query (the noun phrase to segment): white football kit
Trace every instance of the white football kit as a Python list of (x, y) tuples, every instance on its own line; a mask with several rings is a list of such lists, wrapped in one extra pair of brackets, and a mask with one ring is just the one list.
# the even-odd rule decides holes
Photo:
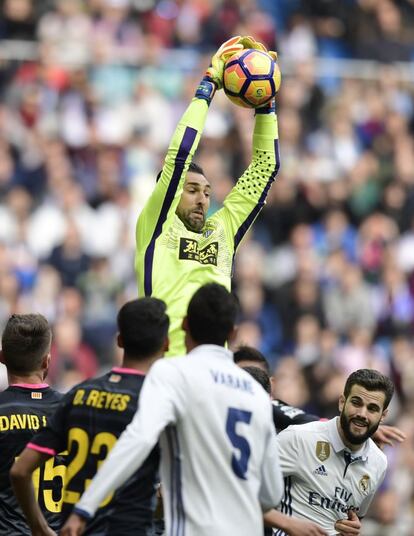
[[(384, 478), (387, 465), (387, 458), (371, 439), (364, 443), (359, 451), (351, 453), (345, 446), (339, 434), (337, 427), (337, 417), (326, 422), (314, 422), (289, 427), (278, 435), (279, 455), (285, 482), (285, 493), (278, 510), (288, 515), (313, 521), (326, 530), (330, 536), (337, 534), (334, 525), (337, 520), (347, 518), (347, 511), (352, 508), (360, 518), (365, 515), (376, 491)], [(286, 534), (281, 530), (274, 529), (274, 535), (281, 536)]]
[(93, 515), (99, 504), (111, 490), (120, 486), (143, 462), (160, 437), (161, 451), (161, 476), (167, 536), (229, 536), (237, 528), (237, 536), (263, 536), (262, 510), (266, 511), (279, 503), (283, 492), (283, 480), (279, 462), (270, 399), (261, 386), (246, 372), (233, 363), (233, 353), (217, 345), (202, 345), (193, 350), (185, 357), (162, 359), (155, 363), (147, 376), (140, 395), (139, 408), (132, 421), (120, 438), (77, 505), (78, 511)]

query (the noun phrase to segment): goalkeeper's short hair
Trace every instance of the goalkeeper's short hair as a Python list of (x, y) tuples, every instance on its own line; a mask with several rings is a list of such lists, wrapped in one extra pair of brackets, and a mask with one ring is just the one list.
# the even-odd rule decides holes
[[(188, 168), (187, 172), (190, 172), (202, 175), (205, 177), (205, 174), (203, 169), (201, 166), (194, 162), (190, 162), (189, 168)], [(157, 175), (156, 179), (157, 183), (160, 178), (162, 173), (162, 169)]]

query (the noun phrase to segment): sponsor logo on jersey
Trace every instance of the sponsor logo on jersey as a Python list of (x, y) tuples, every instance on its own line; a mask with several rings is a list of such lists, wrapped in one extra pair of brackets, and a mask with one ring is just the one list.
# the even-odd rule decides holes
[(31, 392), (31, 398), (34, 399), (42, 399), (42, 392), (33, 392), (35, 391)]
[(325, 496), (320, 494), (319, 491), (309, 491), (308, 496), (308, 504), (324, 510), (331, 510), (345, 514), (351, 509), (358, 513), (359, 509), (359, 506), (355, 505), (352, 493), (345, 488), (335, 487), (334, 496)]
[(204, 238), (208, 238), (213, 232), (213, 229), (207, 229), (203, 231), (203, 236)]
[(369, 475), (365, 474), (366, 475), (363, 475), (358, 484), (359, 488), (362, 493), (368, 493), (369, 489), (370, 482), (370, 478)]
[(197, 241), (192, 239), (182, 237), (180, 240), (179, 255), (179, 259), (186, 260), (193, 260), (198, 262), (202, 264), (209, 264), (217, 266), (218, 246), (218, 242), (213, 242), (209, 244), (202, 249), (199, 249)]
[(324, 476), (328, 476), (328, 473), (324, 465), (320, 465), (320, 466), (316, 468), (313, 472), (316, 475)]
[(322, 462), (323, 462), (329, 458), (330, 454), (330, 443), (325, 441), (318, 441), (316, 444), (316, 455), (318, 459)]

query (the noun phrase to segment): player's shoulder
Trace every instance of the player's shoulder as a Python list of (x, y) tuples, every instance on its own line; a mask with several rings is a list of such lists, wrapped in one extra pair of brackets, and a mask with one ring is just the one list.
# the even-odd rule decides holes
[(284, 430), (281, 431), (279, 435), (286, 434), (293, 434), (299, 437), (307, 438), (316, 435), (328, 435), (329, 429), (329, 421), (313, 421), (308, 423), (298, 424), (293, 424), (289, 426)]
[(58, 391), (51, 387), (49, 387), (46, 391), (45, 393), (49, 399), (50, 400), (56, 402), (58, 402), (62, 400), (65, 394), (59, 391)]
[(0, 392), (0, 403), (3, 402), (5, 402), (9, 400), (15, 396), (15, 392), (9, 385), (4, 391)]
[(9, 388), (0, 393), (0, 407), (4, 407), (12, 405), (17, 399), (16, 393), (12, 391)]
[(367, 443), (368, 459), (371, 465), (376, 467), (381, 470), (385, 470), (387, 466), (388, 462), (387, 458), (385, 454), (378, 446), (372, 438), (368, 438)]
[(171, 375), (179, 375), (182, 370), (186, 368), (186, 364), (188, 360), (188, 356), (175, 356), (171, 357), (164, 357), (159, 359), (152, 365), (150, 370), (148, 376), (152, 377), (165, 376), (167, 377)]

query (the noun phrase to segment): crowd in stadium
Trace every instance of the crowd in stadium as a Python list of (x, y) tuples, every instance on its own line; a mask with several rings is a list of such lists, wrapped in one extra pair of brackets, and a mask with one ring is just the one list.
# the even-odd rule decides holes
[[(0, 40), (5, 40), (0, 56), (0, 331), (12, 313), (41, 312), (53, 326), (51, 384), (62, 391), (112, 365), (117, 309), (137, 294), (134, 269), (135, 225), (139, 213), (152, 190), (174, 128), (189, 101), (213, 50), (232, 35), (251, 35), (279, 53), (283, 82), (277, 100), (282, 165), (265, 207), (237, 255), (233, 283), (243, 309), (237, 342), (261, 349), (274, 371), (278, 397), (315, 414), (331, 417), (337, 414), (337, 400), (347, 376), (357, 368), (374, 368), (391, 377), (397, 387), (388, 422), (399, 426), (408, 435), (405, 443), (385, 449), (389, 462), (388, 474), (364, 525), (364, 536), (386, 536), (393, 533), (412, 536), (414, 484), (414, 341), (414, 116), (413, 73), (408, 64), (414, 57), (414, 2), (410, 0), (160, 0), (62, 0), (39, 2), (32, 0), (5, 0), (1, 1)], [(253, 112), (234, 106), (222, 92), (215, 97), (195, 160), (212, 183), (211, 213), (217, 209), (250, 160)]]

